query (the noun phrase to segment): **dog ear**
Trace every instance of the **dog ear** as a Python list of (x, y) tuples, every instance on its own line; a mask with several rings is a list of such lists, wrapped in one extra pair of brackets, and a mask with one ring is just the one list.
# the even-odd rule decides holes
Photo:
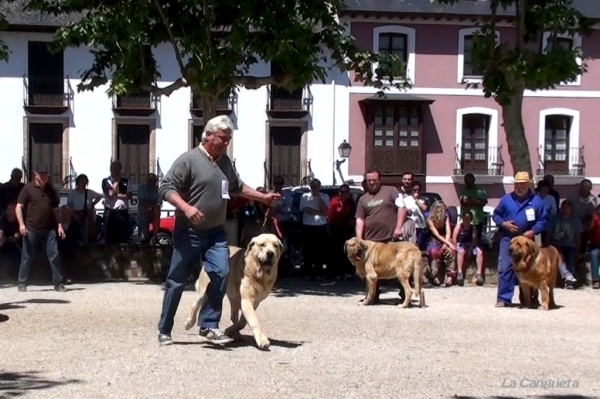
[(276, 245), (278, 249), (279, 254), (283, 254), (284, 248), (283, 243), (279, 239), (276, 241)]
[(366, 253), (368, 249), (368, 246), (362, 241), (360, 241), (360, 245), (363, 250), (363, 252), (365, 252)]
[(255, 244), (255, 242), (254, 237), (248, 244), (246, 249), (245, 252), (245, 257), (247, 257)]
[(348, 253), (347, 249), (348, 243), (348, 239), (346, 242), (345, 240), (344, 247), (344, 253), (346, 254)]

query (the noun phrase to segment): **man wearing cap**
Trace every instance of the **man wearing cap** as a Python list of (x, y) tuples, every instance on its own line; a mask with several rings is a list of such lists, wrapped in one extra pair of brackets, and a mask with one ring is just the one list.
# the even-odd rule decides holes
[(49, 171), (43, 164), (35, 168), (33, 181), (24, 186), (17, 199), (16, 214), (19, 225), (19, 231), (23, 238), (21, 261), (18, 277), (18, 291), (27, 291), (27, 282), (37, 246), (41, 244), (45, 247), (52, 274), (53, 283), (56, 291), (66, 291), (62, 281), (60, 262), (58, 249), (57, 234), (61, 239), (65, 239), (65, 232), (62, 225), (62, 216), (58, 209), (60, 200), (52, 186), (48, 184)]
[(538, 196), (534, 194), (530, 188), (531, 180), (528, 172), (518, 172), (514, 179), (514, 191), (503, 196), (494, 211), (493, 216), (494, 222), (499, 229), (497, 234), (501, 234), (498, 263), (498, 291), (496, 307), (506, 307), (511, 306), (517, 279), (512, 266), (512, 260), (508, 250), (512, 237), (523, 235), (533, 240), (535, 236), (544, 232), (548, 217), (544, 201)]

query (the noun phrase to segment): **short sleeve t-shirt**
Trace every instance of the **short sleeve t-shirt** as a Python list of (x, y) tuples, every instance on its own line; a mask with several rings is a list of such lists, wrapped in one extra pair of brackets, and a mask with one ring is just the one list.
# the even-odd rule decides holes
[[(460, 193), (460, 197), (466, 197), (472, 199), (487, 200), (487, 195), (486, 191), (477, 187), (467, 189), (463, 188)], [(483, 207), (475, 206), (464, 207), (464, 210), (470, 210), (473, 215), (473, 219), (472, 224), (477, 225), (483, 223), (484, 217)]]
[(398, 190), (390, 186), (381, 186), (378, 192), (374, 194), (366, 193), (361, 196), (357, 205), (356, 217), (364, 220), (364, 239), (379, 242), (386, 242), (392, 239), (396, 225), (397, 217), (397, 208), (396, 201), (399, 195)]
[[(71, 190), (68, 195), (67, 200), (67, 204), (71, 207), (73, 211), (77, 211), (78, 212), (83, 210), (84, 208), (85, 197), (85, 193), (81, 193), (75, 190)], [(95, 198), (102, 197), (102, 195), (92, 190), (87, 190), (87, 209), (91, 209), (91, 205)]]

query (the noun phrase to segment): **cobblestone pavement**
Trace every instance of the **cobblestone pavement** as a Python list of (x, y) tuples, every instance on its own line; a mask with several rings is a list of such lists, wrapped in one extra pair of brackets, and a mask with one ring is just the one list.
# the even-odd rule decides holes
[[(495, 287), (440, 288), (426, 290), (427, 308), (399, 309), (395, 289), (382, 293), (383, 304), (370, 307), (356, 306), (362, 295), (362, 286), (343, 282), (330, 287), (293, 280), (286, 283), (258, 309), (259, 318), (273, 345), (269, 352), (258, 351), (246, 329), (247, 343), (225, 347), (212, 346), (200, 340), (196, 330), (184, 331), (183, 324), (193, 296), (189, 290), (184, 293), (173, 333), (177, 345), (158, 347), (156, 329), (163, 293), (158, 285), (139, 283), (108, 283), (70, 286), (71, 292), (57, 293), (48, 286), (31, 286), (29, 292), (19, 293), (14, 286), (0, 288), (0, 397), (22, 396), (29, 398), (274, 398), (338, 398), (515, 397), (539, 396), (548, 397), (597, 397), (600, 393), (600, 292), (589, 289), (577, 291), (557, 290), (556, 301), (562, 308), (552, 311), (495, 308)], [(550, 381), (559, 387), (524, 388), (537, 380)], [(229, 326), (227, 302), (222, 325)]]

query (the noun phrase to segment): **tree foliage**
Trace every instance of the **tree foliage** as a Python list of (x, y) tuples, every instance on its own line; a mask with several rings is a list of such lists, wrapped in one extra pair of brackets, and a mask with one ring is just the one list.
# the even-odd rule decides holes
[[(3, 14), (2, 10), (6, 8), (3, 6), (9, 2), (9, 0), (0, 0), (0, 33), (8, 28), (8, 22), (5, 15)], [(0, 61), (8, 61), (9, 56), (10, 52), (6, 44), (0, 39)]]
[[(325, 81), (328, 68), (335, 66), (344, 71), (355, 70), (357, 80), (382, 88), (387, 83), (380, 77), (394, 75), (405, 68), (397, 57), (386, 56), (387, 71), (372, 72), (372, 63), (379, 61), (379, 55), (369, 52), (359, 51), (354, 44), (354, 39), (338, 21), (337, 16), (343, 5), (343, 0), (169, 0), (29, 0), (27, 8), (55, 15), (79, 15), (78, 21), (58, 30), (55, 43), (57, 50), (75, 46), (90, 46), (94, 59), (93, 64), (83, 74), (78, 90), (90, 90), (110, 82), (109, 94), (122, 94), (142, 89), (161, 95), (168, 95), (186, 85), (203, 98), (203, 105), (208, 106), (237, 86), (253, 89), (272, 83), (293, 90), (316, 80)], [(181, 76), (174, 83), (160, 88), (161, 71), (153, 55), (146, 49), (165, 43), (170, 45)], [(283, 72), (275, 76), (253, 74), (254, 67), (262, 61), (275, 61)], [(398, 86), (407, 86), (409, 82), (399, 82)]]
[[(591, 22), (573, 6), (573, 0), (489, 0), (490, 15), (480, 27), (479, 32), (475, 34), (471, 60), (477, 70), (482, 71), (482, 87), (486, 98), (493, 97), (502, 108), (504, 126), (507, 136), (508, 150), (514, 170), (526, 170), (533, 174), (522, 116), (522, 103), (525, 90), (543, 90), (552, 89), (561, 83), (572, 82), (587, 70), (582, 49), (574, 45), (566, 47), (560, 44), (558, 39), (564, 34), (573, 37), (576, 33), (584, 36), (591, 33)], [(501, 8), (505, 10), (509, 9), (514, 11), (514, 29), (516, 36), (514, 40), (497, 42), (496, 35), (498, 19), (498, 12)], [(452, 5), (462, 0), (429, 0), (435, 2)], [(545, 33), (549, 34), (548, 44), (544, 47), (543, 38)]]

